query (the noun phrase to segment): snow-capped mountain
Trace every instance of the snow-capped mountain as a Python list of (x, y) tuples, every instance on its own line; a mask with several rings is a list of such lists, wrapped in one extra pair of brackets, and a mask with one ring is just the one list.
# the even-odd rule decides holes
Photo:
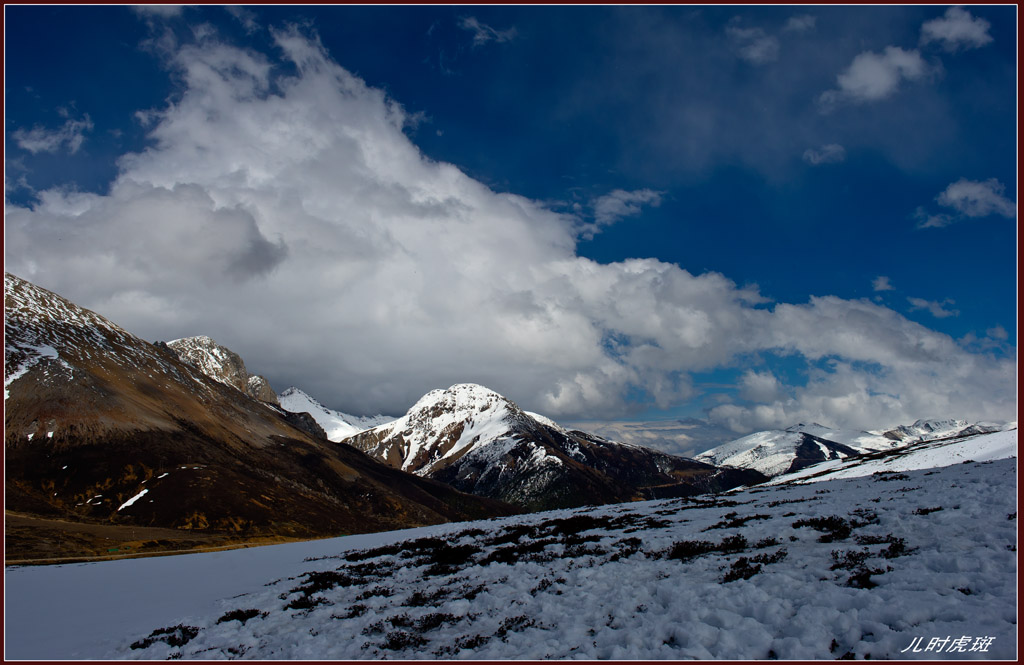
[(353, 436), (343, 441), (394, 467), (445, 482), (461, 490), (534, 509), (623, 501), (643, 497), (685, 495), (759, 482), (764, 477), (757, 473), (718, 470), (712, 466), (636, 446), (614, 442), (581, 432), (564, 429), (543, 416), (527, 413), (502, 395), (476, 384), (457, 384), (447, 389), (428, 392), (403, 417)]
[(751, 434), (697, 455), (696, 459), (714, 465), (754, 469), (770, 477), (808, 466), (824, 460), (835, 459), (856, 455), (860, 452), (852, 447), (803, 432), (786, 430), (770, 430)]
[(923, 441), (942, 438), (956, 435), (972, 425), (967, 421), (958, 419), (930, 420), (921, 419), (908, 426), (900, 426), (882, 433), (884, 437), (903, 443), (907, 443), (915, 441)]
[(87, 521), (110, 530), (120, 526), (163, 527), (161, 542), (212, 533), (235, 539), (327, 536), (441, 522), (451, 519), (514, 512), (511, 507), (461, 494), (446, 485), (396, 471), (346, 447), (318, 440), (295, 428), (274, 405), (264, 404), (208, 376), (167, 347), (146, 343), (99, 315), (10, 274), (5, 275), (5, 508), (37, 520), (16, 539), (6, 540), (6, 554), (14, 559), (28, 551), (67, 555), (107, 552), (106, 537), (73, 526)]
[(1017, 431), (1015, 425), (1010, 429), (1002, 429), (986, 432), (973, 432), (970, 426), (953, 436), (917, 441), (888, 450), (869, 452), (856, 456), (823, 462), (775, 477), (767, 484), (819, 482), (841, 478), (849, 478), (873, 475), (893, 475), (898, 472), (936, 468), (971, 462), (982, 462), (1017, 457)]
[(838, 460), (855, 455), (896, 449), (917, 442), (943, 439), (951, 437), (999, 431), (1011, 426), (991, 423), (970, 424), (964, 420), (919, 420), (912, 425), (899, 427), (886, 431), (868, 431), (835, 429), (816, 423), (795, 425), (783, 430), (768, 430), (745, 436), (697, 455), (696, 459), (715, 465), (755, 469), (769, 476), (790, 473), (829, 460)]
[(198, 336), (173, 340), (165, 344), (175, 351), (181, 359), (197, 367), (206, 375), (227, 385), (231, 386), (257, 400), (274, 404), (278, 404), (278, 399), (267, 380), (262, 375), (253, 375), (248, 372), (241, 357), (226, 347), (217, 343), (208, 336)]
[(327, 408), (315, 399), (296, 387), (289, 387), (278, 395), (278, 401), (281, 407), (289, 412), (310, 414), (325, 432), (328, 439), (334, 442), (339, 442), (362, 431), (393, 421), (395, 418), (381, 415), (365, 417), (355, 416)]
[(814, 423), (808, 424), (800, 423), (785, 429), (789, 432), (805, 433), (818, 438), (844, 445), (859, 451), (876, 450), (886, 450), (902, 445), (903, 441), (888, 437), (881, 433), (875, 432), (851, 429), (837, 429)]

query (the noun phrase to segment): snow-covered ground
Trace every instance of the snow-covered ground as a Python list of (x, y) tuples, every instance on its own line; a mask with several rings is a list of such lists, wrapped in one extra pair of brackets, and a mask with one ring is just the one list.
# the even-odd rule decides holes
[(1016, 657), (1016, 459), (999, 459), (801, 484), (757, 487), (725, 495), (624, 504), (228, 552), (90, 564), (6, 570), (6, 657), (11, 658), (157, 658), (356, 659), (360, 658), (831, 659), (843, 656), (913, 659), (1012, 659)]

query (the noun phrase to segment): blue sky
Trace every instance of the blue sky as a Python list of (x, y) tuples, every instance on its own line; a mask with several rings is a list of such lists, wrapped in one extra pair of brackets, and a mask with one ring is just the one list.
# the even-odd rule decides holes
[[(938, 415), (1016, 419), (1016, 7), (883, 7), (191, 7), (175, 12), (109, 7), (6, 7), (5, 6), (7, 269), (94, 308), (151, 340), (206, 333), (238, 351), (279, 390), (294, 382), (337, 409), (400, 412), (426, 390), (460, 380), (482, 382), (533, 409), (569, 419), (699, 417), (740, 432), (806, 418), (864, 427)], [(187, 245), (185, 232), (211, 240), (206, 252)], [(285, 330), (265, 322), (269, 317), (293, 322)], [(397, 207), (396, 191), (419, 209)], [(56, 241), (73, 228), (76, 245)], [(193, 215), (185, 228), (175, 212)]]

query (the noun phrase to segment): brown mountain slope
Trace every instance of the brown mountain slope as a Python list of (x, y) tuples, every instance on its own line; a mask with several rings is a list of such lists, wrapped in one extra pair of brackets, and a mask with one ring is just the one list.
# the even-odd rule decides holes
[(15, 276), (5, 273), (5, 494), (7, 510), (67, 520), (229, 533), (243, 539), (259, 536), (313, 537), (398, 528), (509, 513), (511, 507), (463, 494), (445, 485), (388, 468), (353, 449), (318, 440), (288, 423), (278, 411), (206, 376), (170, 351), (139, 339), (100, 316)]

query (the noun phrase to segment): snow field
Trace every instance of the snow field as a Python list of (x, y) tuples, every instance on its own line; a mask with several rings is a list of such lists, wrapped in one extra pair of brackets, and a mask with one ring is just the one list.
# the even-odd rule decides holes
[[(886, 474), (803, 485), (756, 488), (732, 494), (559, 511), (362, 537), (360, 549), (348, 538), (291, 547), (284, 580), (270, 576), (240, 593), (151, 623), (144, 631), (123, 631), (103, 657), (113, 658), (406, 659), (430, 658), (731, 659), (833, 659), (849, 652), (859, 658), (898, 658), (915, 637), (996, 637), (989, 650), (954, 654), (959, 658), (1014, 658), (1016, 641), (1016, 578), (1015, 459), (908, 472), (895, 479)], [(677, 558), (666, 556), (676, 544), (703, 541), (717, 549), (741, 535), (744, 546)], [(184, 641), (153, 632), (179, 626), (193, 628), (195, 635)], [(838, 531), (794, 523), (835, 515)], [(221, 618), (247, 609), (253, 616), (245, 621)], [(181, 584), (201, 586), (201, 574), (181, 579)], [(889, 558), (881, 554), (900, 542), (904, 550)], [(864, 588), (849, 583), (863, 570)]]

